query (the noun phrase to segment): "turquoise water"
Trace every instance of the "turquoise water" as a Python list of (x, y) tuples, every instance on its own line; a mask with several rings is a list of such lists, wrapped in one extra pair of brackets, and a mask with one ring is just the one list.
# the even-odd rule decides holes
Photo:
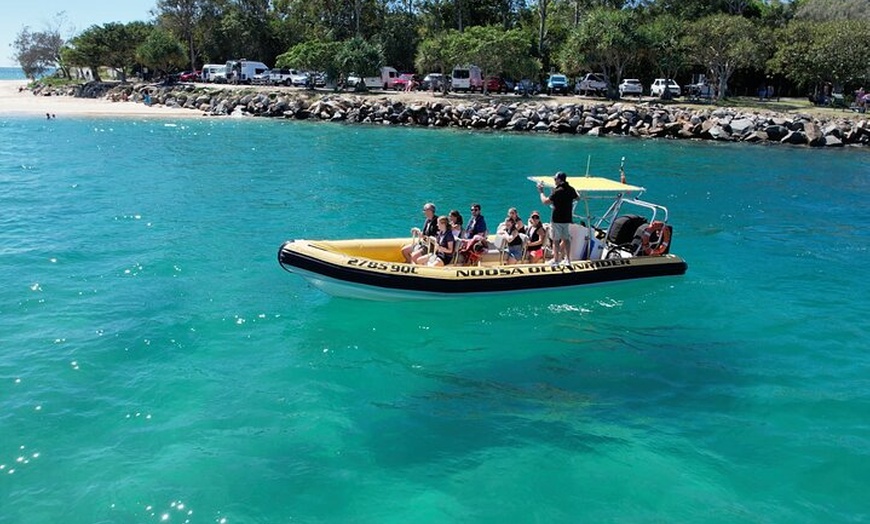
[(26, 78), (22, 69), (17, 67), (0, 67), (0, 80), (25, 80)]
[[(0, 119), (0, 461), (0, 523), (420, 522), (858, 522), (870, 519), (866, 488), (870, 473), (870, 369), (866, 223), (870, 223), (870, 155), (865, 152), (546, 136), (519, 136), (253, 120)], [(615, 174), (620, 157), (627, 157), (629, 182), (647, 186), (649, 199), (669, 206), (675, 230), (673, 249), (690, 262), (687, 276), (568, 292), (438, 302), (376, 303), (331, 298), (280, 269), (275, 254), (283, 239), (402, 235), (420, 220), (420, 204), (431, 199), (443, 210), (479, 201), (492, 223), (512, 204), (526, 217), (538, 198), (526, 174), (582, 170), (590, 153), (595, 166)]]

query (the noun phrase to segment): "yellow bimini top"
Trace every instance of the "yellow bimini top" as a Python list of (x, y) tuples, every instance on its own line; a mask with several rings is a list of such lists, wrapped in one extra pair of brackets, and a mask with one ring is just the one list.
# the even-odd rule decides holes
[[(627, 184), (601, 177), (585, 176), (578, 177), (567, 177), (567, 182), (579, 193), (633, 193), (637, 196), (645, 191), (644, 187)], [(532, 176), (527, 178), (535, 183), (540, 183), (549, 188), (556, 187), (552, 175), (545, 176)]]

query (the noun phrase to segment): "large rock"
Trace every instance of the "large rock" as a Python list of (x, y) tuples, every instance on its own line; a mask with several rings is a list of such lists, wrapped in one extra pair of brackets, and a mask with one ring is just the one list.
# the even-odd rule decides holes
[(790, 131), (787, 135), (782, 138), (780, 142), (785, 143), (797, 145), (804, 145), (808, 143), (807, 138), (803, 131)]
[(831, 135), (827, 135), (824, 137), (825, 147), (843, 147), (844, 143), (840, 139), (835, 136)]
[(755, 129), (755, 122), (748, 118), (742, 118), (731, 120), (730, 125), (731, 131), (733, 135), (739, 136), (743, 136)]
[(808, 144), (813, 147), (820, 147), (825, 145), (825, 140), (820, 128), (816, 124), (811, 122), (807, 122), (804, 126), (804, 133), (806, 136)]
[(770, 140), (779, 141), (783, 139), (790, 131), (783, 125), (779, 124), (775, 124), (766, 127), (764, 131), (768, 136)]

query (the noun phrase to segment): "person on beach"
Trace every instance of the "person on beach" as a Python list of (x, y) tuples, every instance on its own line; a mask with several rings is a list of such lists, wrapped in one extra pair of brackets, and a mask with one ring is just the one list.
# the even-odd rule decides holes
[(428, 245), (420, 240), (424, 237), (435, 237), (437, 234), (437, 222), (435, 216), (436, 206), (430, 202), (423, 205), (423, 211), (425, 219), (422, 229), (415, 227), (411, 229), (411, 233), (414, 238), (413, 242), (402, 247), (402, 255), (406, 263), (413, 262), (415, 258), (428, 254)]
[(555, 186), (548, 197), (544, 195), (543, 183), (538, 184), (539, 197), (542, 204), (552, 206), (551, 223), (551, 232), (554, 245), (554, 254), (553, 265), (560, 263), (570, 266), (570, 225), (573, 221), (573, 202), (580, 198), (575, 189), (568, 184), (565, 172), (559, 171), (554, 176)]

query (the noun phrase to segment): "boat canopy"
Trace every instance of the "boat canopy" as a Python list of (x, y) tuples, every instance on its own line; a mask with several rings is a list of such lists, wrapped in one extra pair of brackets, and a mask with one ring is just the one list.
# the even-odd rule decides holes
[[(635, 192), (639, 194), (645, 191), (643, 187), (627, 184), (601, 177), (585, 176), (568, 177), (567, 182), (579, 193), (594, 193), (598, 192), (615, 193), (624, 193)], [(556, 187), (552, 175), (544, 176), (532, 176), (527, 178), (536, 183), (541, 183), (546, 187)]]

